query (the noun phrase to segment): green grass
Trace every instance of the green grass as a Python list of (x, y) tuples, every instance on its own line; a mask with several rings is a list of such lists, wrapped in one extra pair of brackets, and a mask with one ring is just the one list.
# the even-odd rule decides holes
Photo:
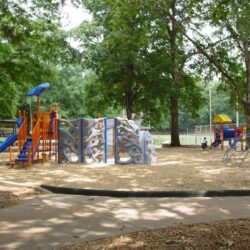
[[(206, 137), (209, 144), (210, 144), (210, 135), (208, 134), (202, 134), (204, 135), (196, 134), (184, 134), (180, 135), (180, 141), (182, 145), (201, 145), (203, 138)], [(163, 135), (152, 135), (154, 143), (157, 147), (161, 146), (163, 142), (164, 143), (170, 143), (170, 139), (171, 137), (170, 135), (166, 135), (162, 134)]]

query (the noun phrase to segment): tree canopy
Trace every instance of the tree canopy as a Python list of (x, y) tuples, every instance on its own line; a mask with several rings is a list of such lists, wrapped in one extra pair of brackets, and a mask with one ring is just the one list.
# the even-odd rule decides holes
[(22, 93), (26, 93), (27, 89), (33, 85), (47, 81), (55, 82), (56, 76), (56, 66), (67, 59), (67, 54), (70, 50), (65, 38), (66, 37), (59, 24), (60, 17), (58, 11), (59, 5), (59, 1), (25, 1), (3, 0), (0, 4), (0, 70), (0, 89), (1, 93), (0, 102), (1, 107), (0, 112), (0, 117), (15, 117), (18, 106), (24, 97)]
[[(128, 118), (141, 117), (144, 123), (157, 128), (167, 121), (171, 129), (171, 146), (180, 146), (179, 133), (180, 129), (196, 121), (205, 122), (208, 113), (202, 105), (207, 106), (207, 82), (218, 78), (218, 96), (223, 93), (223, 98), (215, 98), (218, 112), (227, 99), (232, 105), (238, 101), (246, 119), (248, 130), (250, 130), (250, 27), (250, 1), (224, 0), (199, 1), (189, 0), (130, 1), (106, 0), (75, 0), (71, 2), (89, 11), (93, 17), (91, 21), (83, 21), (79, 26), (67, 32), (63, 30), (61, 22), (61, 8), (65, 1), (59, 0), (46, 1), (42, 0), (3, 0), (0, 4), (0, 118), (14, 118), (19, 107), (26, 103), (25, 95), (30, 87), (43, 82), (51, 82), (51, 89), (43, 98), (42, 105), (53, 102), (60, 102), (62, 116), (74, 118), (80, 116), (117, 115), (125, 108)], [(77, 47), (72, 47), (69, 41), (73, 39), (77, 40)]]

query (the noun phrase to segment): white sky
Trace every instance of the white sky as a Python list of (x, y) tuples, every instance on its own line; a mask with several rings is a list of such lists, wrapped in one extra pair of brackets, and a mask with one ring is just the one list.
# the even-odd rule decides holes
[(65, 5), (62, 8), (62, 23), (63, 27), (65, 30), (69, 30), (75, 27), (76, 27), (84, 20), (90, 21), (92, 18), (92, 16), (85, 10), (81, 8), (77, 8), (71, 5), (70, 2), (71, 1), (66, 1)]

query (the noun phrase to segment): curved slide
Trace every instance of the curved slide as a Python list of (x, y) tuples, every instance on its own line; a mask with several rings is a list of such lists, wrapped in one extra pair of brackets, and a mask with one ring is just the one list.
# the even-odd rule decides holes
[(17, 133), (13, 134), (6, 139), (5, 141), (0, 144), (0, 153), (2, 152), (14, 143), (17, 139), (17, 134), (15, 134)]

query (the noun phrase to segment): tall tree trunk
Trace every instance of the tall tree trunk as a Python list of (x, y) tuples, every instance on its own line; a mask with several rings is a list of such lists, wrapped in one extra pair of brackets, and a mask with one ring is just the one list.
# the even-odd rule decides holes
[(173, 95), (170, 100), (171, 116), (171, 146), (180, 146), (179, 129), (179, 115), (178, 104), (179, 102), (178, 97), (177, 95)]
[(131, 91), (127, 91), (129, 92), (126, 92), (125, 97), (125, 101), (126, 111), (127, 117), (130, 121), (132, 119), (133, 109), (133, 93)]
[(178, 50), (177, 37), (178, 29), (175, 18), (176, 12), (176, 2), (177, 1), (173, 0), (171, 4), (171, 9), (172, 13), (171, 20), (171, 24), (168, 28), (169, 39), (171, 50), (170, 54), (173, 67), (171, 75), (172, 79), (173, 89), (174, 90), (172, 94), (170, 99), (171, 121), (171, 146), (180, 146), (179, 129), (179, 84), (181, 72), (181, 69), (177, 58), (178, 54)]
[(246, 121), (246, 142), (249, 148), (250, 148), (250, 48), (248, 40), (244, 42), (245, 48), (245, 52), (246, 50), (245, 57), (246, 75), (247, 81), (246, 104), (244, 108), (245, 117)]
[(250, 148), (250, 52), (249, 54), (249, 58), (247, 74), (247, 97), (246, 104), (244, 108), (244, 110), (246, 121), (246, 142), (249, 148)]
[(249, 149), (250, 147), (250, 103), (248, 103), (248, 106), (245, 111), (246, 123), (246, 142), (248, 146)]

